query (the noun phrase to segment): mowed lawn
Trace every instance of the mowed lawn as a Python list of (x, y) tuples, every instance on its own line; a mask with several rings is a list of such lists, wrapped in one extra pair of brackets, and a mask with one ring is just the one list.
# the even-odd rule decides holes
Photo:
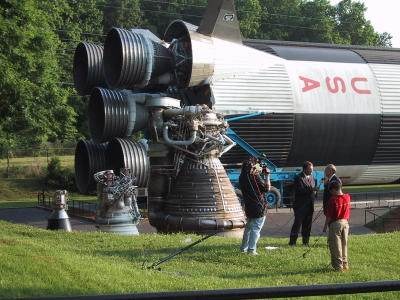
[[(287, 246), (287, 239), (262, 238), (259, 243), (259, 256), (251, 256), (238, 252), (240, 240), (220, 237), (212, 237), (160, 266), (162, 270), (149, 270), (144, 267), (199, 239), (197, 235), (174, 234), (170, 235), (148, 234), (132, 237), (96, 232), (56, 232), (0, 221), (0, 294), (4, 299), (33, 296), (78, 295), (113, 294), (143, 292), (150, 292), (279, 286), (342, 283), (385, 280), (400, 280), (400, 262), (399, 255), (400, 233), (379, 234), (350, 237), (350, 271), (346, 273), (336, 273), (329, 267), (329, 257), (325, 239), (321, 237), (304, 259), (302, 254), (308, 249), (301, 246), (293, 248)], [(367, 297), (373, 299), (400, 299), (400, 292), (353, 295), (353, 298)], [(265, 246), (278, 246), (277, 250), (266, 250)]]
[[(45, 178), (47, 165), (51, 157), (47, 158), (48, 157), (21, 157), (11, 158), (9, 162), (8, 177), (7, 176), (7, 159), (0, 159), (0, 207), (9, 207), (32, 206), (37, 203), (37, 193), (46, 188), (45, 183)], [(62, 167), (73, 168), (74, 156), (59, 156), (60, 162)]]
[[(311, 245), (318, 241), (304, 259), (302, 254), (308, 249), (301, 247), (291, 248), (287, 247), (287, 239), (262, 238), (259, 243), (260, 256), (247, 256), (238, 252), (240, 240), (217, 237), (212, 237), (161, 266), (161, 271), (142, 268), (201, 238), (200, 236), (179, 234), (173, 235), (143, 234), (136, 237), (127, 237), (95, 232), (88, 233), (80, 232), (67, 233), (47, 231), (32, 227), (12, 224), (0, 220), (0, 299), (37, 296), (88, 295), (214, 289), (301, 285), (356, 282), (382, 280), (400, 280), (400, 257), (398, 249), (400, 245), (400, 233), (354, 236), (350, 236), (350, 254), (351, 272), (341, 274), (333, 272), (329, 265), (329, 256), (324, 238), (311, 240)], [(15, 176), (11, 178), (0, 178), (0, 208), (5, 207), (32, 206), (36, 204), (37, 194), (43, 187), (43, 169), (48, 164), (45, 157), (37, 160), (29, 158), (13, 160), (12, 171)], [(400, 299), (400, 293), (375, 293), (359, 295), (345, 296), (346, 299)], [(349, 187), (349, 193), (370, 190), (400, 190), (400, 185), (381, 185), (383, 186)], [(73, 156), (61, 158), (62, 166), (73, 168)], [(85, 196), (71, 193), (69, 198), (82, 200), (95, 199), (95, 196)], [(1, 160), (0, 170), (4, 175), (5, 167), (5, 160)], [(277, 250), (266, 250), (264, 246), (278, 246)]]
[[(47, 158), (48, 157), (28, 157), (14, 158), (10, 159), (9, 177), (6, 177), (7, 169), (7, 159), (0, 159), (0, 208), (17, 207), (23, 207), (36, 206), (38, 194), (44, 190), (52, 198), (55, 188), (49, 189), (45, 184), (45, 179), (47, 164), (51, 157)], [(73, 171), (74, 165), (74, 156), (68, 155), (70, 156), (58, 156), (62, 167)], [(88, 201), (96, 201), (96, 196), (92, 195), (88, 196), (68, 191), (70, 199)]]
[[(47, 157), (45, 156), (30, 156), (26, 157), (14, 157), (10, 158), (9, 162), (9, 166), (11, 169), (30, 168), (30, 169), (46, 167), (50, 160), (51, 160), (52, 156)], [(60, 159), (62, 167), (72, 167), (74, 163), (74, 155), (62, 155), (56, 157)], [(0, 159), (0, 171), (3, 172), (7, 169), (7, 159), (3, 158), (4, 159)]]

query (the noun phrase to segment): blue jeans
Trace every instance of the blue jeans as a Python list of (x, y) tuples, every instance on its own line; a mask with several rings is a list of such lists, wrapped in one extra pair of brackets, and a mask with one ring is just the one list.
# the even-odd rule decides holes
[(241, 251), (246, 252), (256, 252), (257, 243), (259, 239), (260, 235), (260, 232), (264, 224), (266, 217), (267, 216), (262, 216), (264, 217), (256, 218), (249, 218), (247, 221), (243, 236), (241, 247)]

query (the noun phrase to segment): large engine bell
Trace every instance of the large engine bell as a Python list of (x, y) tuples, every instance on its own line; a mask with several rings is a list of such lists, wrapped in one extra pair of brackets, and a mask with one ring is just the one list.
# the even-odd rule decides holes
[(233, 187), (218, 157), (230, 149), (234, 144), (225, 133), (227, 125), (222, 117), (204, 105), (202, 106), (189, 106), (179, 109), (167, 109), (163, 111), (162, 135), (164, 144), (177, 150), (176, 154), (173, 158), (166, 156), (165, 161), (170, 160), (169, 164), (174, 166), (170, 173), (165, 173), (166, 167), (160, 168), (160, 157), (163, 151), (153, 151), (158, 143), (151, 144), (149, 154), (154, 165), (159, 164), (157, 168), (152, 168), (151, 179), (164, 184), (149, 185), (149, 221), (160, 232), (180, 232), (178, 231), (201, 233), (217, 233), (224, 236), (241, 236), (246, 222), (241, 206)]
[(215, 157), (211, 157), (196, 161), (186, 159), (177, 177), (168, 197), (164, 202), (163, 213), (159, 215), (156, 222), (159, 232), (174, 232), (179, 231), (203, 233), (207, 233), (220, 232), (224, 235), (237, 236), (241, 236), (243, 228), (245, 224), (245, 217), (238, 199), (226, 173), (219, 159)]

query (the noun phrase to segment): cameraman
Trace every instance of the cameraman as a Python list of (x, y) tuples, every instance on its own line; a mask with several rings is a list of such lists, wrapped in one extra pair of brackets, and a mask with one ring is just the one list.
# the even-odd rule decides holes
[(243, 162), (241, 173), (239, 179), (240, 190), (242, 191), (243, 199), (247, 221), (243, 236), (241, 247), (241, 252), (253, 255), (259, 255), (256, 251), (257, 242), (260, 236), (260, 232), (265, 222), (267, 210), (267, 204), (264, 198), (264, 193), (270, 190), (269, 170), (264, 168), (264, 172), (267, 173), (267, 178), (264, 182), (259, 173), (263, 170), (254, 158), (251, 158)]

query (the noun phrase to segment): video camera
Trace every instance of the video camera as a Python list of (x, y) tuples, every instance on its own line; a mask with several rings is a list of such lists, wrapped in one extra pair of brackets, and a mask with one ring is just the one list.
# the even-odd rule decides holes
[(261, 162), (260, 161), (260, 166), (262, 170), (261, 173), (264, 174), (270, 174), (270, 170), (265, 163)]
[(260, 174), (266, 175), (270, 174), (270, 171), (266, 164), (262, 161), (257, 159), (252, 162), (252, 168)]

